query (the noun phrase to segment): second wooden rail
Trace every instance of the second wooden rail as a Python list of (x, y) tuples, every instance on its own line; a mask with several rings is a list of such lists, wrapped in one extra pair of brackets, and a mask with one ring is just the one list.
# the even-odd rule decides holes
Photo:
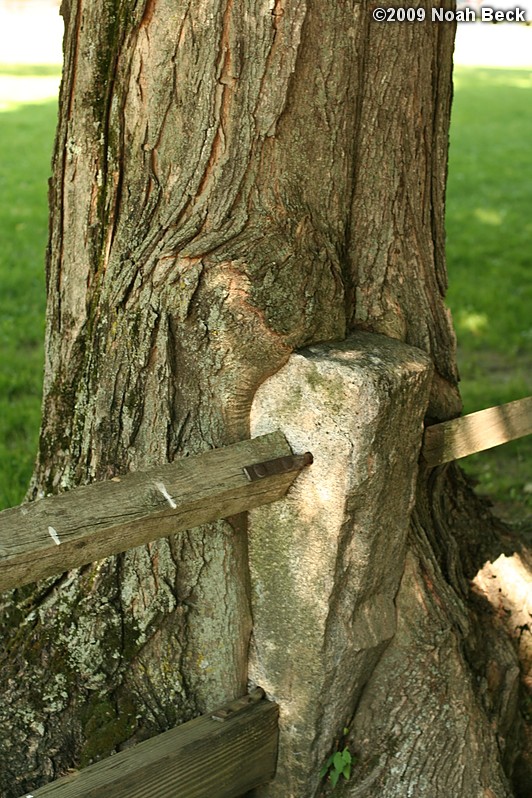
[(429, 426), (425, 431), (422, 453), (428, 465), (435, 466), (491, 448), (532, 433), (532, 396), (476, 412), (459, 418)]

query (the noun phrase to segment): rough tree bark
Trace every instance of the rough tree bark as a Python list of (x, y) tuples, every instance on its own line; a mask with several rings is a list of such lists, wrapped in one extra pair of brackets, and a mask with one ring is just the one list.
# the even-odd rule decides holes
[[(423, 349), (435, 363), (428, 417), (443, 421), (460, 413), (454, 332), (445, 303), (444, 209), (454, 27), (450, 24), (379, 24), (372, 21), (370, 3), (351, 0), (104, 0), (98, 3), (63, 0), (65, 62), (50, 195), (51, 220), (47, 268), (48, 299), (43, 423), (31, 498), (243, 439), (249, 435), (249, 409), (257, 387), (284, 364), (295, 349), (317, 342), (341, 340), (354, 328), (376, 332)], [(10, 798), (187, 719), (246, 690), (250, 618), (245, 519), (186, 533), (3, 596), (0, 794)], [(431, 770), (437, 783), (438, 760), (454, 750), (435, 734), (425, 754), (391, 749), (393, 710), (405, 705), (412, 728), (426, 690), (436, 690), (447, 646), (459, 648), (466, 667), (456, 675), (473, 695), (487, 734), (485, 774), (466, 774), (463, 785), (450, 785), (446, 796), (511, 796), (509, 781), (514, 753), (516, 658), (506, 638), (486, 616), (480, 635), (468, 581), (485, 557), (500, 546), (487, 515), (478, 521), (478, 505), (454, 467), (421, 473), (403, 584), (397, 601), (402, 632), (389, 647), (395, 668), (383, 657), (356, 707), (362, 790), (351, 795), (441, 796), (421, 774)], [(416, 641), (438, 616), (447, 635), (441, 649), (431, 649), (430, 685), (417, 655)], [(409, 775), (385, 781), (390, 759), (375, 760), (375, 744)], [(387, 678), (407, 671), (412, 682), (407, 695)], [(366, 721), (378, 704), (383, 714), (379, 728)], [(451, 713), (447, 719), (450, 741), (460, 734)], [(491, 661), (499, 679), (484, 679)], [(504, 682), (509, 689), (499, 701), (498, 686)], [(414, 596), (427, 596), (424, 610)]]

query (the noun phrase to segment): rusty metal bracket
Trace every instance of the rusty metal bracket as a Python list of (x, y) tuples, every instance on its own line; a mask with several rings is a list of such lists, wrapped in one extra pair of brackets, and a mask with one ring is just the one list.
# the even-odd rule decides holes
[(265, 693), (262, 688), (258, 687), (248, 694), (232, 701), (212, 713), (211, 719), (222, 722), (230, 719), (251, 707), (265, 697)]
[(290, 455), (258, 463), (243, 467), (243, 471), (249, 481), (256, 481), (266, 477), (293, 471), (297, 471), (308, 465), (312, 464), (313, 460), (313, 456), (309, 451), (301, 455)]

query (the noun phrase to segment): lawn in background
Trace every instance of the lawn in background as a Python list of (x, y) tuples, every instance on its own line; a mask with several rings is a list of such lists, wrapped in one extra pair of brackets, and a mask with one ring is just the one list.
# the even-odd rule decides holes
[[(450, 158), (447, 200), (447, 257), (449, 276), (448, 302), (451, 308), (457, 334), (462, 396), (466, 413), (532, 395), (532, 146), (532, 72), (523, 70), (456, 67), (455, 72), (455, 93), (452, 113)], [(479, 492), (489, 494), (503, 517), (515, 520), (526, 518), (532, 506), (532, 437), (527, 437), (463, 460), (463, 467), (479, 480)]]
[[(448, 297), (457, 330), (465, 413), (532, 394), (532, 322), (531, 318), (532, 220), (532, 73), (513, 69), (500, 70), (459, 67), (455, 71), (455, 96), (452, 121), (447, 223), (450, 288)], [(57, 80), (59, 67), (0, 66), (0, 96), (5, 81), (20, 80), (19, 100), (0, 101), (0, 507), (13, 506), (22, 500), (31, 474), (38, 438), (42, 376), (44, 321), (44, 256), (47, 234), (47, 183), (56, 118), (56, 101), (28, 102), (28, 96), (46, 96), (45, 81)], [(461, 461), (479, 479), (481, 492), (489, 493), (496, 500), (498, 509), (509, 518), (524, 518), (532, 503), (531, 483), (532, 441), (529, 437)], [(28, 81), (36, 82), (31, 92)]]
[[(57, 102), (53, 95), (61, 67), (38, 66), (0, 65), (0, 509), (21, 503), (29, 481), (37, 448), (42, 387), (45, 296), (44, 264), (48, 222), (47, 191), (53, 140), (57, 116)], [(47, 96), (52, 98), (31, 102), (27, 98)]]

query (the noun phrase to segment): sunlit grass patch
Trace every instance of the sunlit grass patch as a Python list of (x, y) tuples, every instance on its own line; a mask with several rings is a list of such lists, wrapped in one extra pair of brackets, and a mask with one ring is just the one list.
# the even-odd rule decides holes
[(21, 502), (30, 477), (37, 446), (42, 385), (45, 296), (45, 252), (48, 226), (47, 181), (51, 171), (50, 162), (57, 115), (58, 68), (8, 66), (0, 70), (0, 119), (0, 466), (0, 508)]
[(0, 111), (14, 110), (28, 103), (53, 100), (57, 97), (61, 76), (61, 70), (59, 66), (51, 65), (34, 65), (0, 64)]
[[(450, 160), (447, 199), (447, 254), (449, 274), (449, 300), (458, 337), (462, 392), (466, 413), (532, 394), (532, 149), (529, 142), (532, 125), (532, 72), (525, 70), (458, 67), (455, 72), (455, 93), (452, 116)], [(532, 494), (524, 489), (530, 482), (530, 465), (532, 461), (532, 441), (529, 437), (461, 462), (480, 479), (480, 488), (499, 502), (513, 501), (517, 509), (532, 506)]]

